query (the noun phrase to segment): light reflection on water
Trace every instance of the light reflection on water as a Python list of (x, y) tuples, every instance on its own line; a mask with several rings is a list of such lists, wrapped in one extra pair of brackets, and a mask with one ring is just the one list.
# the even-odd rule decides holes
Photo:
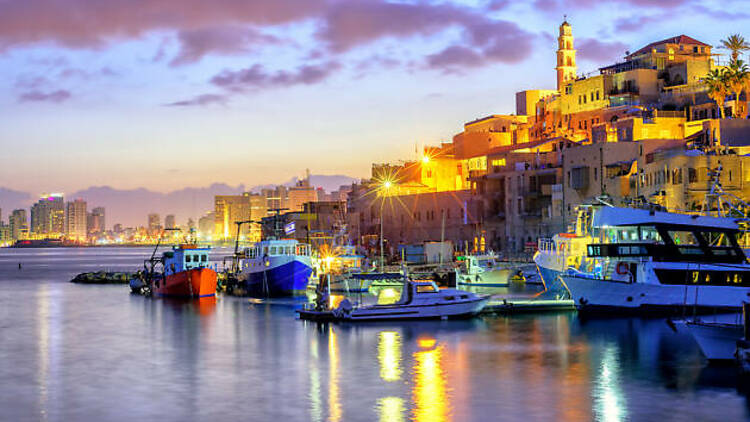
[[(125, 286), (79, 286), (66, 281), (96, 260), (117, 261), (123, 267), (138, 266), (151, 250), (99, 250), (41, 251), (0, 251), (0, 393), (3, 420), (23, 421), (102, 420), (244, 420), (381, 421), (588, 420), (740, 420), (748, 418), (746, 394), (738, 391), (733, 369), (706, 367), (692, 339), (673, 332), (662, 320), (623, 319), (581, 320), (573, 313), (487, 317), (472, 320), (350, 324), (317, 324), (296, 320), (292, 309), (300, 303), (292, 300), (256, 301), (227, 297), (190, 302), (132, 297)], [(56, 266), (45, 266), (49, 256), (55, 257)], [(19, 256), (24, 260), (24, 270), (16, 269)]]

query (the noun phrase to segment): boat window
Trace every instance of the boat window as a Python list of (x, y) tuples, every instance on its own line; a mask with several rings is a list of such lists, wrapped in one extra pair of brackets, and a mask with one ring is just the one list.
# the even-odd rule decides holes
[(288, 255), (292, 255), (292, 248), (291, 246), (287, 246), (285, 249), (285, 254)]
[(201, 260), (202, 262), (206, 262), (207, 260), (207, 255), (201, 255)]
[(657, 230), (652, 226), (644, 226), (640, 228), (641, 232), (641, 240), (652, 243), (663, 244), (663, 240)]
[(699, 243), (693, 232), (689, 231), (670, 230), (668, 232), (673, 241), (677, 245), (691, 245), (695, 246), (699, 245)]
[(716, 246), (723, 247), (728, 247), (733, 246), (729, 238), (730, 234), (723, 232), (702, 232), (701, 234), (708, 244), (709, 246), (716, 247)]
[(191, 262), (191, 255), (185, 255), (185, 262)]
[(430, 284), (420, 284), (416, 286), (417, 288), (417, 293), (434, 293), (438, 292), (438, 290), (434, 285)]
[(270, 255), (276, 255), (277, 253), (277, 248), (274, 246), (273, 245), (270, 249)]
[(263, 247), (263, 251), (264, 255), (268, 255), (268, 246), (264, 246), (266, 247)]

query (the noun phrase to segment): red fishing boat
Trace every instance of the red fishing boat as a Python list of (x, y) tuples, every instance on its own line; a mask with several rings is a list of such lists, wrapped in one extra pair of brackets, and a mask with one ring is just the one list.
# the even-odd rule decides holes
[(163, 276), (159, 277), (154, 277), (151, 290), (155, 295), (160, 296), (194, 298), (214, 296), (216, 291), (217, 281), (217, 274), (213, 269), (208, 268), (209, 260), (209, 248), (199, 248), (194, 244), (181, 244), (170, 251), (164, 252), (161, 259), (164, 267)]

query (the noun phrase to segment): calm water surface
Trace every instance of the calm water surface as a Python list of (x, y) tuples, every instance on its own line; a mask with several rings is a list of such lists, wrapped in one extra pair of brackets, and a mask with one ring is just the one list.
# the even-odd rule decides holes
[(171, 301), (130, 295), (127, 286), (85, 286), (67, 282), (78, 272), (102, 269), (121, 270), (136, 269), (151, 250), (130, 248), (0, 250), (0, 420), (23, 421), (246, 420), (251, 421), (380, 421), (596, 420), (723, 421), (748, 419), (748, 395), (738, 388), (735, 368), (707, 367), (691, 337), (675, 333), (660, 319), (580, 319), (573, 313), (478, 318), (470, 321), (445, 321), (351, 325), (319, 325), (295, 319), (295, 300), (260, 301), (228, 297), (190, 302)]

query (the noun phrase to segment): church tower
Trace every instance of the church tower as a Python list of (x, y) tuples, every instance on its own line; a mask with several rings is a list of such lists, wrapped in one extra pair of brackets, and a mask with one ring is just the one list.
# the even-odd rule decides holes
[(576, 51), (573, 44), (574, 40), (571, 26), (565, 19), (559, 28), (557, 59), (557, 89), (559, 93), (568, 82), (575, 80), (577, 71), (576, 60)]

